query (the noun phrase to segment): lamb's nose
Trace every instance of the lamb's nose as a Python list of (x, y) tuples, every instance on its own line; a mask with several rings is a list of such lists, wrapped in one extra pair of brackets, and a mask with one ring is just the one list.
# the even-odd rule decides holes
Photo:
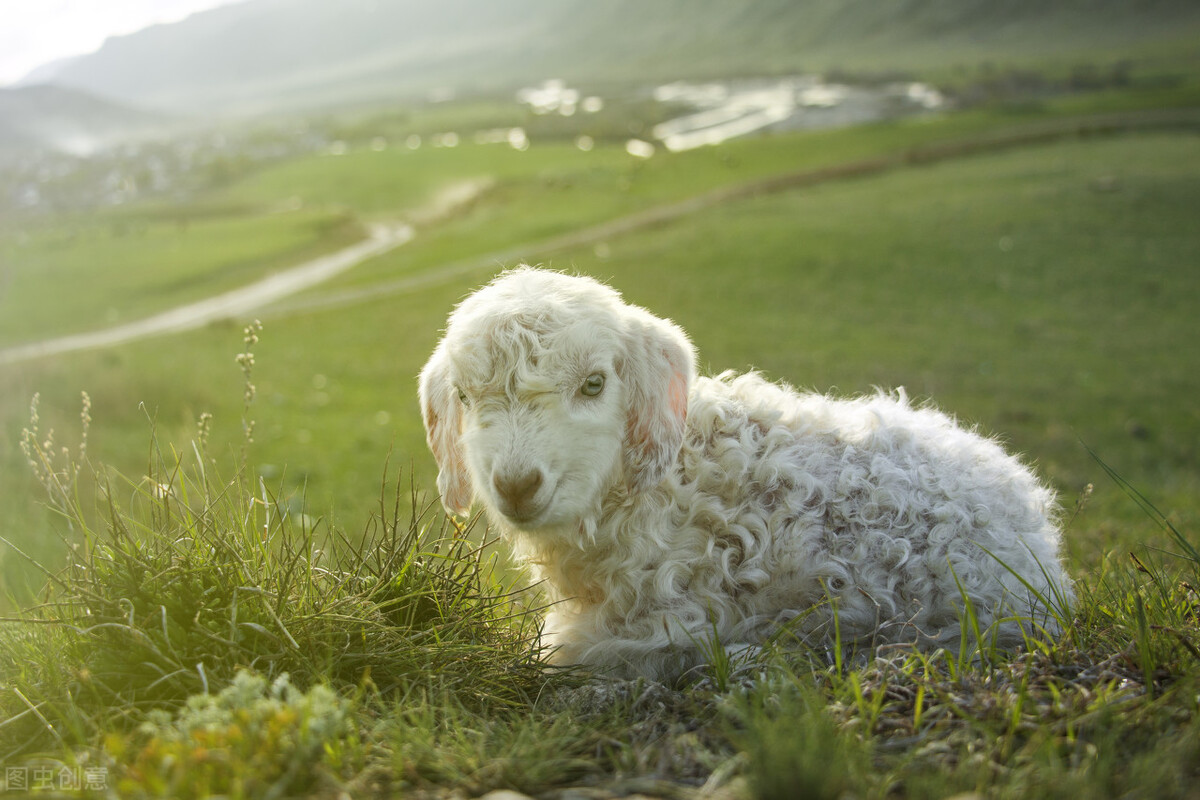
[(543, 483), (543, 477), (540, 470), (534, 469), (522, 474), (510, 475), (494, 474), (493, 483), (500, 497), (508, 507), (513, 517), (521, 517), (526, 515), (531, 511), (529, 505)]

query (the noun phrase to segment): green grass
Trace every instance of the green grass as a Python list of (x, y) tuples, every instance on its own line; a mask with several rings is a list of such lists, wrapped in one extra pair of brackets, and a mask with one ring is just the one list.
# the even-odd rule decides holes
[[(381, 290), (355, 306), (267, 314), (249, 377), (237, 367), (242, 331), (232, 323), (103, 351), (6, 366), (0, 398), (0, 494), (6, 499), (0, 567), (12, 607), (41, 603), (0, 626), (0, 762), (100, 767), (121, 796), (325, 796), (517, 789), (534, 795), (584, 783), (620, 792), (679, 797), (685, 785), (765, 798), (800, 784), (819, 797), (929, 797), (972, 791), (996, 797), (1195, 795), (1200, 681), (1196, 543), (1200, 369), (1195, 207), (1200, 206), (1200, 140), (1186, 130), (1070, 138), (938, 162), (898, 162), (889, 172), (719, 203), (661, 224), (554, 251), (521, 246), (528, 259), (609, 279), (632, 300), (681, 323), (695, 338), (705, 370), (755, 368), (804, 388), (852, 393), (897, 384), (1004, 438), (1060, 489), (1067, 509), (1094, 484), (1085, 508), (1070, 515), (1066, 544), (1081, 599), (1063, 639), (1007, 660), (968, 637), (962, 650), (862, 661), (778, 647), (747, 663), (722, 661), (693, 686), (581, 685), (579, 675), (540, 671), (532, 638), (538, 596), (511, 592), (515, 578), (481, 529), (464, 538), (432, 506), (433, 469), (416, 409), (415, 378), (453, 304), (503, 266), (486, 255), (726, 185), (1039, 123), (1058, 112), (1028, 108), (986, 111), (837, 132), (770, 137), (636, 163), (614, 148), (585, 154), (556, 144), (522, 154), (486, 148), (309, 159), (262, 172), (212, 201), (260, 206), (299, 195), (308, 209), (336, 205), (367, 217), (405, 213), (447, 182), (490, 176), (492, 190), (402, 249), (339, 278), (328, 287)], [(479, 265), (407, 292), (381, 291), (391, 282), (463, 258)], [(206, 237), (233, 230), (229, 247), (253, 245), (256, 222), (212, 221)], [(261, 269), (298, 230), (280, 220), (277, 242), (247, 255)], [(80, 464), (80, 390), (90, 393), (87, 463)], [(1167, 514), (1148, 513), (1120, 484), (1127, 480)], [(40, 393), (38, 433), (24, 438), (33, 393)], [(431, 159), (390, 195), (412, 156)], [(84, 269), (82, 251), (66, 249), (62, 263)], [(148, 233), (167, 251), (167, 225)], [(192, 278), (214, 268), (197, 255)], [(242, 419), (256, 421), (247, 447)], [(22, 441), (41, 471), (31, 475)]]
[[(83, 542), (54, 570), (39, 605), (0, 622), (0, 758), (12, 791), (12, 770), (73, 769), (123, 797), (315, 797), (468, 794), (507, 789), (536, 795), (580, 784), (618, 795), (687, 796), (698, 787), (734, 798), (928, 797), (972, 791), (991, 797), (1112, 797), (1154, 789), (1155, 797), (1194, 797), (1199, 736), (1200, 560), (1188, 536), (1148, 508), (1179, 552), (1175, 556), (1143, 549), (1134, 559), (1111, 560), (1079, 583), (1080, 601), (1060, 641), (1029, 641), (1026, 653), (1000, 654), (975, 637), (946, 652), (893, 651), (876, 657), (807, 650), (782, 639), (752, 658), (719, 664), (679, 685), (589, 682), (581, 672), (541, 669), (534, 640), (538, 597), (498, 579), (497, 562), (437, 514), (399, 519), (400, 503), (383, 493), (379, 511), (362, 536), (347, 537), (281, 505), (233, 459), (213, 459), (203, 430), (183, 455), (154, 452), (147, 480), (129, 481), (41, 443), (32, 429), (25, 445), (49, 502)], [(93, 495), (103, 513), (99, 526), (78, 498)], [(232, 460), (233, 479), (217, 475)]]
[[(1069, 541), (1073, 552), (1093, 564), (1105, 549), (1143, 537), (1145, 528), (1106, 485), (1080, 439), (1190, 523), (1195, 519), (1197, 471), (1194, 449), (1196, 352), (1180, 343), (1196, 340), (1196, 286), (1187, 267), (1194, 258), (1197, 149), (1194, 136), (1166, 134), (1070, 141), (961, 160), (726, 204), (675, 222), (565, 252), (528, 253), (529, 260), (609, 278), (632, 299), (680, 322), (695, 338), (705, 369), (758, 367), (774, 378), (822, 391), (859, 392), (897, 384), (1005, 437), (1072, 501), (1089, 482), (1098, 485), (1081, 533)], [(321, 312), (266, 318), (258, 377), (261, 407), (254, 458), (264, 476), (285, 486), (285, 502), (299, 496), (353, 531), (363, 525), (387, 453), (426, 486), (433, 484), (415, 400), (415, 378), (454, 302), (504, 264), (482, 259), (477, 271), (415, 291)], [(238, 329), (219, 325), (192, 334), (6, 368), (1, 480), (9, 497), (33, 496), (16, 445), (32, 393), (41, 391), (46, 427), (69, 427), (82, 389), (90, 391), (100, 425), (95, 452), (128, 474), (142, 468), (147, 417), (154, 418), (161, 439), (183, 446), (203, 411), (216, 414), (215, 441), (238, 441), (238, 374), (229, 351)], [(389, 279), (512, 238), (506, 204), (483, 204), (339, 284)], [(33, 548), (45, 540), (40, 512), (28, 501), (15, 504), (7, 523)], [(847, 150), (866, 149), (867, 132), (847, 133)], [(806, 136), (763, 147), (799, 149)], [(662, 181), (686, 170), (663, 161)]]
[[(1029, 107), (995, 108), (839, 130), (750, 139), (643, 162), (624, 153), (622, 140), (583, 154), (565, 136), (537, 139), (527, 153), (503, 146), (467, 144), (451, 149), (393, 147), (378, 153), (361, 144), (343, 156), (315, 155), (271, 166), (180, 207), (151, 205), (0, 231), (0, 253), (8, 264), (0, 300), (0, 344), (10, 344), (128, 321), (249, 282), (360, 238), (364, 221), (418, 217), (448, 186), (473, 180), (489, 187), (481, 197), (425, 231), (415, 244), (361, 266), (341, 281), (364, 285), (456, 259), (508, 251), (535, 254), (538, 242), (574, 230), (723, 187), (875, 157), (901, 155), (912, 149), (1078, 114), (1133, 111), (1195, 102), (1195, 91), (1176, 88), (1159, 92), (1141, 90), (1063, 97)], [(329, 291), (319, 286), (310, 296)]]

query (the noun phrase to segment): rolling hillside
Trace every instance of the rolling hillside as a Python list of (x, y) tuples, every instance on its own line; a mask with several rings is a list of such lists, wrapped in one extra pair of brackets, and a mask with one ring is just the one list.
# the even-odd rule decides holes
[(869, 0), (753, 0), (731, 4), (722, 0), (614, 0), (602, 4), (571, 0), (447, 0), (436, 5), (416, 0), (349, 0), (335, 4), (314, 0), (249, 0), (107, 42), (95, 55), (64, 63), (50, 77), (56, 82), (140, 104), (182, 112), (212, 109), (252, 111), (372, 101), (448, 88), (464, 93), (499, 90), (552, 76), (589, 81), (674, 78), (841, 68), (866, 70), (919, 69), (994, 63), (1108, 61), (1141, 54), (1158, 45), (1200, 58), (1200, 5), (1182, 0), (1065, 0), (1051, 4), (1026, 0), (908, 0), (883, 4)]
[(87, 154), (119, 137), (127, 138), (140, 132), (149, 132), (164, 126), (170, 121), (164, 115), (146, 112), (107, 101), (82, 91), (50, 85), (40, 85), (0, 90), (0, 157), (39, 147), (81, 155)]

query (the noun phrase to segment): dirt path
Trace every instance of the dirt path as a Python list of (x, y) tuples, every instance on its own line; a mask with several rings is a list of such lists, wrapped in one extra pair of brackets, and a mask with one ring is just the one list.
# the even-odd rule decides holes
[(369, 224), (367, 238), (342, 250), (313, 259), (245, 286), (199, 301), (174, 308), (150, 317), (104, 329), (0, 348), (0, 365), (71, 352), (109, 347), (154, 336), (196, 329), (219, 320), (244, 317), (272, 303), (322, 283), (369, 259), (379, 256), (412, 240), (416, 234), (413, 226), (430, 224), (450, 215), (473, 200), (491, 185), (491, 181), (477, 180), (450, 184), (437, 193), (428, 204), (410, 215), (411, 223)]
[(378, 224), (370, 226), (367, 239), (333, 253), (316, 258), (243, 287), (206, 299), (175, 308), (147, 318), (97, 331), (71, 335), (0, 349), (0, 365), (57, 354), (113, 346), (153, 336), (195, 329), (221, 319), (234, 318), (250, 313), (272, 302), (323, 282), (363, 261), (383, 254), (411, 240), (415, 233), (408, 224), (392, 225)]

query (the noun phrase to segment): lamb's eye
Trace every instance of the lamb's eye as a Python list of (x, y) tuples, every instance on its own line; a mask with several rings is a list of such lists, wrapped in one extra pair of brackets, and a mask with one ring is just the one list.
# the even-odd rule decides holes
[(464, 406), (469, 406), (470, 402), (469, 398), (463, 389), (456, 387), (457, 394), (460, 401)]
[(586, 378), (580, 389), (581, 394), (588, 397), (597, 397), (602, 391), (605, 384), (605, 376), (601, 373), (594, 373)]

